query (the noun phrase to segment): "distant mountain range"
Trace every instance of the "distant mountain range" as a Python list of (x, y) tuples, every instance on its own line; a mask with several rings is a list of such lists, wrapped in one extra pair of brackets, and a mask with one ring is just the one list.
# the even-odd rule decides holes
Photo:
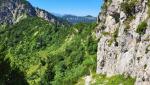
[(69, 14), (63, 15), (55, 13), (53, 13), (54, 15), (63, 19), (63, 20), (67, 20), (69, 22), (73, 24), (80, 23), (80, 22), (87, 23), (96, 22), (97, 18), (90, 15), (85, 16), (81, 16), (71, 15)]
[(0, 0), (0, 24), (6, 23), (9, 24), (14, 24), (27, 17), (27, 16), (34, 17), (39, 17), (44, 19), (52, 23), (63, 24), (67, 24), (65, 23), (69, 24), (68, 22), (72, 23), (73, 24), (79, 23), (80, 22), (84, 22), (88, 23), (90, 22), (94, 22), (96, 21), (96, 17), (93, 17), (89, 15), (87, 16), (78, 16), (67, 14), (68, 15), (63, 15), (55, 13), (50, 13), (42, 9), (34, 7), (27, 1), (25, 0)]

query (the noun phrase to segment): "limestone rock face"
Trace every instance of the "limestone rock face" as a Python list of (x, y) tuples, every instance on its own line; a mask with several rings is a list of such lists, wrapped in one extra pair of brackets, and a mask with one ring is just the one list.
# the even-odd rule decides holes
[(57, 23), (58, 24), (62, 24), (63, 22), (64, 21), (58, 18), (46, 11), (38, 8), (35, 8), (36, 14), (37, 16), (44, 19), (48, 21), (56, 24)]
[[(97, 73), (107, 74), (107, 76), (117, 75), (118, 74), (122, 74), (127, 76), (131, 76), (136, 79), (135, 85), (150, 85), (150, 19), (148, 13), (148, 12), (150, 8), (148, 5), (150, 2), (147, 0), (137, 0), (136, 2), (132, 2), (134, 5), (132, 10), (133, 11), (128, 14), (124, 11), (122, 7), (122, 3), (126, 3), (130, 4), (132, 0), (110, 0), (113, 2), (109, 2), (109, 0), (105, 0), (105, 4), (104, 2), (105, 7), (99, 15), (98, 18), (98, 24), (96, 34), (97, 32), (97, 38), (99, 38), (98, 48), (97, 57)], [(143, 34), (138, 33), (137, 30), (139, 26), (142, 22), (146, 22), (147, 24), (148, 25), (144, 28), (147, 30), (142, 30)]]
[(55, 16), (44, 10), (33, 7), (28, 1), (24, 0), (0, 0), (0, 24), (6, 23), (9, 24), (13, 24), (20, 21), (22, 19), (27, 17), (28, 16), (36, 17), (40, 17), (48, 21), (56, 24), (59, 23), (57, 24), (64, 22), (59, 19), (55, 17)]

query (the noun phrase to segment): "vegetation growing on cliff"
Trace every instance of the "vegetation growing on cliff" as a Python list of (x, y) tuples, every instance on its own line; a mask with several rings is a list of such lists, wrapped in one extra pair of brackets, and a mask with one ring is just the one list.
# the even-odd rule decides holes
[(97, 75), (98, 74), (94, 75), (93, 76), (94, 80), (95, 78), (95, 82), (91, 85), (97, 85), (101, 84), (108, 85), (120, 85), (118, 84), (125, 85), (134, 85), (135, 79), (134, 79), (130, 77), (126, 77), (125, 79), (124, 75), (118, 75), (110, 77), (106, 77), (106, 75), (101, 75), (103, 74)]
[(126, 15), (127, 13), (127, 17), (132, 16), (133, 16), (134, 13), (135, 15), (135, 6), (137, 2), (137, 0), (127, 0), (121, 4), (122, 12), (123, 10)]
[(137, 29), (136, 30), (137, 33), (141, 34), (145, 34), (145, 32), (147, 28), (147, 26), (148, 26), (146, 21), (144, 21), (139, 24)]

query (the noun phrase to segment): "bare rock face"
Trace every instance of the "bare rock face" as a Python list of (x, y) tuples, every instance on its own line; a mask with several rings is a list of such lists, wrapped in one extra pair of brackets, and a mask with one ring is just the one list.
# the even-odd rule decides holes
[(58, 18), (46, 11), (38, 8), (35, 8), (36, 13), (36, 17), (37, 16), (46, 20), (53, 23), (58, 24), (62, 24), (66, 21), (64, 21)]
[(0, 24), (6, 23), (7, 24), (13, 24), (18, 22), (22, 19), (26, 18), (27, 16), (34, 17), (40, 17), (52, 23), (58, 24), (63, 22), (59, 19), (55, 17), (55, 16), (44, 10), (33, 7), (28, 1), (24, 0), (0, 0)]
[[(131, 76), (136, 79), (135, 85), (150, 85), (150, 18), (148, 13), (149, 13), (150, 8), (148, 4), (150, 3), (148, 0), (111, 0), (112, 2), (108, 1), (110, 0), (105, 0), (104, 7), (102, 11), (98, 17), (98, 24), (96, 34), (97, 32), (97, 38), (99, 38), (98, 48), (97, 57), (97, 73), (107, 74), (107, 76), (110, 76), (120, 74), (128, 76)], [(127, 7), (129, 7), (128, 10), (127, 9), (126, 11)], [(144, 24), (146, 25), (144, 27), (143, 23)]]

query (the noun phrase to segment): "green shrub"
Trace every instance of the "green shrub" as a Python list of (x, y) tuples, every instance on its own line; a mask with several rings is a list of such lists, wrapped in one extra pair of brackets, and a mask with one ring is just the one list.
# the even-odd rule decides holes
[(114, 41), (114, 39), (110, 39), (109, 41), (108, 39), (108, 46), (111, 46)]
[(107, 4), (105, 2), (102, 7), (101, 5), (101, 9), (103, 10), (107, 10)]
[(102, 35), (106, 36), (111, 34), (108, 32), (102, 32)]
[(145, 70), (147, 68), (147, 64), (145, 64), (144, 67)]
[(108, 41), (108, 46), (111, 46), (114, 41), (116, 46), (118, 45), (116, 45), (117, 41), (118, 40), (116, 40), (118, 36), (119, 28), (117, 28), (115, 32), (112, 34), (112, 38)]
[(148, 0), (148, 15), (150, 18), (150, 0)]
[(150, 50), (149, 51), (150, 46), (149, 44), (146, 48), (145, 53), (147, 54)]
[(21, 2), (21, 3), (25, 4), (26, 7), (28, 3), (27, 0), (20, 0)]
[(137, 30), (135, 31), (141, 35), (145, 34), (146, 28), (147, 30), (147, 23), (148, 22), (144, 21), (139, 24)]
[(137, 2), (137, 0), (132, 0), (130, 1), (128, 0), (126, 1), (122, 3), (121, 2), (121, 7), (125, 14), (127, 14), (127, 17), (132, 16), (135, 12), (135, 6)]
[(119, 28), (117, 28), (115, 32), (113, 34), (113, 39), (114, 37), (115, 41), (118, 36)]
[(124, 23), (126, 27), (125, 30), (128, 31), (126, 30), (130, 29), (130, 23), (134, 18), (135, 20), (135, 16), (129, 16), (125, 21)]

